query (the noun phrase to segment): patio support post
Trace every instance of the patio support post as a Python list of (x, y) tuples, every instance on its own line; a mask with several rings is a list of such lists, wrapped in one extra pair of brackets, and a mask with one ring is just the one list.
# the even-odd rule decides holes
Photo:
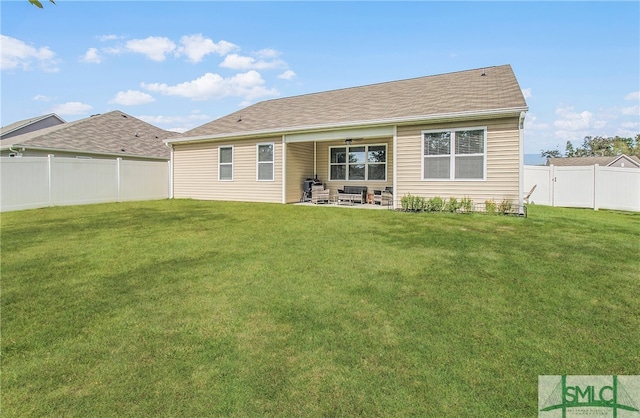
[(392, 183), (393, 187), (392, 202), (392, 208), (396, 210), (396, 200), (398, 195), (397, 180), (397, 126), (394, 125), (393, 130), (393, 159), (392, 157), (393, 163), (393, 179)]
[(287, 189), (287, 181), (286, 183), (287, 175), (287, 155), (286, 150), (287, 152), (287, 147), (286, 136), (282, 134), (282, 188), (281, 192), (282, 194), (281, 203), (286, 205), (287, 201), (286, 191)]
[(519, 175), (518, 198), (518, 204), (521, 209), (524, 204), (524, 148), (524, 130), (525, 112), (520, 112), (519, 127)]

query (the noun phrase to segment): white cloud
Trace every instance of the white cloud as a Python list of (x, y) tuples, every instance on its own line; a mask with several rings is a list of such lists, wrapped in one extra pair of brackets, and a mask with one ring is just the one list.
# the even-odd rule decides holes
[(290, 80), (294, 78), (296, 75), (296, 73), (294, 71), (290, 70), (286, 70), (286, 71), (279, 75), (278, 74), (278, 78), (286, 80)]
[(281, 55), (281, 52), (273, 49), (267, 48), (268, 49), (263, 49), (256, 52), (255, 55), (260, 58), (269, 59), (275, 58)]
[(246, 100), (253, 100), (257, 98), (269, 96), (276, 96), (280, 93), (274, 89), (268, 89), (264, 86), (265, 82), (259, 73), (255, 71), (249, 71), (245, 73), (241, 73), (229, 78), (224, 78), (218, 74), (208, 73), (197, 79), (171, 86), (164, 83), (142, 83), (141, 86), (150, 91), (158, 92), (165, 95), (185, 97), (194, 100), (198, 100), (217, 99), (227, 97), (240, 97)]
[(527, 114), (525, 118), (525, 129), (530, 130), (544, 130), (549, 129), (549, 124), (542, 122), (539, 123), (537, 120), (538, 119), (535, 115), (531, 114)]
[(55, 56), (56, 54), (47, 47), (43, 47), (37, 48), (26, 43), (18, 39), (4, 35), (0, 35), (0, 69), (19, 69), (26, 70), (30, 69), (32, 64), (36, 63), (40, 69), (46, 72), (56, 72), (60, 70), (57, 66), (58, 62)]
[(635, 116), (640, 116), (640, 105), (634, 105), (636, 106), (626, 107), (621, 109), (621, 113), (624, 115)]
[(156, 115), (149, 115), (135, 116), (138, 118), (146, 122), (170, 131), (177, 132), (184, 132), (209, 121), (213, 119), (213, 118), (205, 114), (195, 112), (187, 116), (177, 115), (172, 116)]
[(59, 115), (81, 115), (86, 113), (94, 107), (87, 104), (82, 103), (78, 102), (68, 102), (66, 103), (57, 105), (52, 109), (51, 113), (55, 113)]
[(639, 130), (640, 128), (640, 122), (626, 122), (619, 125), (624, 129), (635, 130)]
[(37, 101), (49, 102), (51, 99), (48, 97), (44, 95), (35, 95), (32, 100)]
[(525, 99), (532, 97), (532, 95), (531, 88), (525, 88), (527, 89), (522, 89), (522, 93)]
[(110, 104), (117, 104), (126, 106), (130, 106), (144, 104), (154, 102), (155, 100), (152, 96), (146, 93), (139, 91), (129, 90), (127, 91), (121, 91), (117, 93), (115, 97), (108, 102)]
[(624, 99), (627, 100), (640, 100), (640, 91), (635, 91), (637, 92), (628, 93), (630, 94), (626, 95)]
[(208, 38), (204, 38), (202, 34), (191, 35), (183, 36), (179, 42), (183, 45), (176, 51), (180, 54), (186, 55), (191, 62), (200, 62), (205, 55), (213, 53), (220, 55), (226, 55), (231, 51), (238, 48), (237, 46), (229, 42), (223, 40), (217, 43)]
[(277, 59), (270, 60), (258, 59), (252, 57), (235, 54), (231, 54), (226, 56), (224, 60), (220, 65), (220, 67), (238, 70), (262, 70), (267, 69), (282, 68), (286, 67), (286, 63), (284, 61)]
[(167, 54), (176, 50), (176, 45), (169, 39), (165, 37), (149, 37), (145, 39), (136, 39), (126, 42), (126, 48), (130, 51), (143, 54), (153, 61), (161, 62), (165, 60)]
[(567, 130), (571, 131), (582, 130), (590, 127), (593, 114), (587, 110), (579, 113), (575, 112), (573, 107), (556, 108), (556, 115), (561, 118), (554, 121), (554, 126), (561, 130)]
[[(606, 136), (609, 134), (603, 130), (613, 117), (604, 114), (598, 117), (589, 111), (575, 112), (573, 107), (561, 107), (556, 110), (556, 115), (560, 118), (554, 121), (554, 127), (556, 128), (555, 135), (560, 138), (566, 140), (575, 140), (591, 135), (599, 135)], [(612, 131), (611, 127), (607, 130)]]
[(90, 63), (96, 63), (96, 64), (101, 62), (101, 58), (97, 48), (89, 48), (85, 54), (80, 60), (81, 62)]
[(120, 39), (121, 37), (117, 35), (113, 34), (108, 34), (110, 35), (102, 35), (97, 37), (98, 40), (102, 42), (110, 41)]

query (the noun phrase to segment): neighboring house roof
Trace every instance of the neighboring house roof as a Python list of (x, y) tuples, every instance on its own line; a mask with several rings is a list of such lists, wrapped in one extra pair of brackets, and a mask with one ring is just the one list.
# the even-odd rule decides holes
[(6, 139), (10, 137), (22, 134), (52, 126), (66, 123), (66, 121), (54, 113), (49, 114), (18, 121), (1, 128), (0, 133), (0, 139)]
[(606, 166), (610, 166), (622, 159), (628, 160), (631, 164), (635, 164), (635, 166), (640, 167), (640, 159), (636, 156), (628, 156), (624, 154), (617, 156), (591, 157), (578, 157), (556, 158), (547, 158), (547, 165), (562, 166), (589, 166), (593, 165)]
[(31, 149), (54, 150), (83, 153), (104, 154), (133, 157), (160, 158), (170, 159), (170, 151), (162, 140), (175, 137), (180, 133), (167, 131), (152, 125), (120, 111), (116, 110), (111, 112), (43, 129), (4, 140), (0, 144), (2, 149), (24, 147)]
[(183, 138), (166, 142), (177, 142), (208, 137), (218, 137), (248, 134), (253, 132), (262, 133), (294, 132), (335, 127), (366, 126), (415, 122), (443, 118), (527, 111), (527, 106), (519, 85), (510, 65), (505, 65), (403, 80), (263, 101), (183, 133)]

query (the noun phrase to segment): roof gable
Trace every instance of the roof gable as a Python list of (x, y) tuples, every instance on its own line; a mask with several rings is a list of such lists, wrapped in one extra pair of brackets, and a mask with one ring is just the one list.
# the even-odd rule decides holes
[(509, 109), (526, 110), (526, 102), (510, 65), (492, 67), (403, 80), (263, 101), (183, 133), (183, 137), (211, 136), (250, 132), (288, 130), (295, 128), (301, 129), (325, 126), (345, 126), (404, 119), (408, 120), (435, 115), (459, 114)]
[(2, 147), (22, 145), (32, 148), (37, 148), (66, 151), (134, 156), (146, 157), (169, 158), (171, 153), (164, 143), (164, 139), (176, 137), (181, 134), (161, 129), (117, 110), (111, 112), (47, 128), (10, 138), (2, 141)]
[(54, 113), (49, 114), (18, 121), (1, 128), (0, 133), (0, 139), (6, 139), (10, 137), (30, 132), (48, 127), (66, 123), (66, 121)]

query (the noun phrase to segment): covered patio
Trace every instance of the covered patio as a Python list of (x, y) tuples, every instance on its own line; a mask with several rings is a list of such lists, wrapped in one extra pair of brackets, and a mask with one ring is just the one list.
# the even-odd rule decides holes
[[(308, 203), (333, 204), (339, 206), (369, 206), (376, 207), (393, 205), (393, 199), (387, 199), (383, 205), (380, 198), (381, 191), (394, 189), (394, 167), (393, 154), (394, 142), (394, 129), (386, 127), (356, 128), (329, 131), (284, 135), (284, 153), (285, 199), (287, 203)], [(320, 203), (312, 197), (311, 188), (314, 184), (317, 189), (320, 184), (324, 190)], [(363, 197), (357, 197), (361, 192)]]

